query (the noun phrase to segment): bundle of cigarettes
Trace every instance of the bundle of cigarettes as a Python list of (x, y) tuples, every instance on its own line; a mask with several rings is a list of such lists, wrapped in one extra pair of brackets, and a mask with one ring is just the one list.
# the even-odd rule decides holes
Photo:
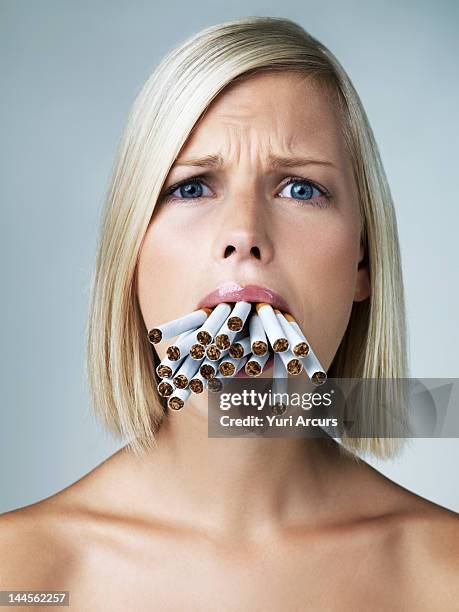
[(256, 303), (240, 301), (233, 303), (222, 302), (211, 308), (205, 307), (151, 329), (148, 333), (149, 341), (153, 344), (178, 336), (175, 342), (167, 348), (167, 355), (156, 368), (156, 373), (161, 379), (157, 387), (159, 394), (167, 399), (168, 408), (181, 410), (191, 393), (201, 393), (206, 389), (219, 392), (223, 385), (222, 379), (236, 376), (242, 368), (248, 377), (260, 376), (271, 355), (274, 362), (273, 378), (301, 374), (304, 370), (314, 385), (324, 384), (327, 376), (295, 319), (290, 313), (284, 313), (265, 302)]

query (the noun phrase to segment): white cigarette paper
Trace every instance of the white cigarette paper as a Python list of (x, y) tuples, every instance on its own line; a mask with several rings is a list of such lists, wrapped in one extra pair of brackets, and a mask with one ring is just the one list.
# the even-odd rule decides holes
[(179, 388), (187, 388), (189, 381), (196, 373), (198, 371), (202, 361), (194, 360), (188, 355), (174, 377), (174, 384)]
[(264, 367), (269, 358), (269, 352), (267, 352), (261, 356), (252, 354), (249, 358), (245, 366), (245, 372), (248, 376), (252, 376), (252, 377), (261, 375)]
[(302, 362), (307, 375), (315, 385), (319, 385), (324, 384), (327, 379), (327, 375), (324, 369), (317, 358), (311, 348), (307, 356), (301, 359)]
[(285, 335), (274, 311), (270, 304), (261, 302), (257, 304), (256, 308), (267, 336), (274, 352), (280, 352), (288, 350), (289, 346), (288, 340)]
[(309, 345), (304, 338), (300, 335), (295, 327), (292, 323), (295, 323), (297, 327), (299, 327), (292, 315), (283, 313), (277, 309), (273, 309), (281, 326), (289, 342), (290, 347), (295, 356), (300, 357), (306, 357), (309, 351)]
[(251, 346), (251, 349), (254, 354), (260, 356), (268, 354), (268, 340), (261, 320), (258, 314), (254, 312), (251, 316), (249, 320), (249, 330)]
[(172, 395), (168, 399), (167, 405), (171, 409), (175, 410), (179, 410), (183, 407), (189, 396), (191, 392), (189, 388), (184, 389), (175, 389)]
[(230, 356), (234, 358), (239, 359), (251, 353), (251, 348), (250, 339), (249, 335), (236, 341), (230, 346), (228, 351)]
[(148, 337), (151, 343), (155, 344), (163, 340), (169, 339), (182, 333), (188, 331), (198, 328), (204, 323), (211, 313), (211, 308), (202, 308), (188, 314), (165, 323), (159, 326), (152, 328), (148, 333)]
[(298, 375), (303, 371), (303, 364), (300, 357), (298, 357), (290, 350), (278, 353), (285, 368), (287, 372), (287, 374)]
[(174, 360), (180, 359), (180, 357), (188, 355), (191, 348), (195, 342), (194, 333), (195, 330), (191, 330), (183, 333), (177, 338), (176, 342), (169, 346), (166, 351), (167, 357), (171, 360), (176, 361)]
[(240, 331), (242, 328), (250, 312), (252, 307), (252, 303), (244, 301), (238, 301), (235, 305), (228, 319), (227, 325), (230, 330), (235, 331)]
[(159, 363), (156, 369), (157, 375), (163, 378), (173, 377), (174, 374), (184, 360), (186, 356), (184, 354), (179, 360), (173, 361), (166, 357)]
[(215, 335), (222, 325), (231, 310), (231, 306), (227, 303), (223, 302), (217, 305), (201, 327), (194, 332), (196, 341), (207, 346), (212, 341)]
[(246, 356), (241, 359), (235, 359), (231, 357), (224, 357), (221, 361), (218, 368), (220, 373), (225, 377), (230, 377), (235, 376), (240, 369), (244, 366), (248, 359), (248, 356)]

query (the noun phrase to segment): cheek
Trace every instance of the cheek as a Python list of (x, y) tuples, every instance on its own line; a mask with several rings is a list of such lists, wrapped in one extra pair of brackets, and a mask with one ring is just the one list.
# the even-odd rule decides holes
[(142, 314), (147, 328), (149, 329), (155, 325), (183, 315), (183, 288), (184, 272), (190, 259), (189, 258), (192, 237), (178, 225), (164, 218), (159, 217), (152, 222), (147, 231), (144, 239), (139, 257), (137, 272), (137, 293)]
[(310, 341), (314, 351), (321, 360), (324, 367), (328, 368), (347, 327), (354, 297), (359, 250), (359, 231), (354, 224), (340, 222), (336, 219), (330, 219), (330, 222), (317, 223), (316, 227), (303, 232), (301, 244), (302, 248), (295, 251), (296, 263), (295, 270), (301, 270), (296, 284), (303, 305), (302, 314), (303, 331)]

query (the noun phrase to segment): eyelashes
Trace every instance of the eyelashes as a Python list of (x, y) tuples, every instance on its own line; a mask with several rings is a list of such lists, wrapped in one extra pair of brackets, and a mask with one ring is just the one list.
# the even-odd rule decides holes
[[(285, 199), (290, 199), (300, 203), (300, 207), (304, 202), (308, 206), (317, 206), (323, 208), (329, 205), (332, 197), (329, 191), (322, 186), (313, 181), (304, 177), (296, 176), (291, 176), (283, 183), (279, 190), (281, 192), (287, 189), (290, 193), (291, 197), (283, 195), (276, 196)], [(190, 200), (201, 200), (205, 197), (213, 197), (205, 194), (201, 186), (202, 184), (208, 189), (210, 189), (207, 184), (208, 177), (204, 173), (181, 181), (171, 186), (159, 196), (159, 200), (163, 202)], [(300, 189), (301, 195), (314, 195), (314, 189), (318, 194), (308, 199), (295, 197), (291, 193), (295, 184), (302, 184)], [(180, 195), (188, 194), (192, 197), (182, 197), (174, 195), (177, 190), (182, 190)]]

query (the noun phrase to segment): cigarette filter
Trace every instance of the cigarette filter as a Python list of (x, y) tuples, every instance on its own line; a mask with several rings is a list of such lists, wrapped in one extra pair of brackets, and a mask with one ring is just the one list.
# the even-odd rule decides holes
[(283, 331), (271, 305), (267, 303), (261, 302), (256, 305), (257, 312), (260, 317), (262, 323), (267, 336), (274, 352), (282, 352), (288, 350), (289, 346), (289, 343)]
[(202, 308), (200, 309), (151, 329), (148, 333), (148, 337), (151, 343), (155, 344), (178, 335), (184, 332), (198, 328), (203, 324), (211, 313), (211, 308)]
[(266, 363), (269, 358), (269, 354), (267, 351), (264, 355), (260, 356), (252, 354), (249, 358), (245, 365), (245, 373), (249, 376), (255, 377), (261, 374)]
[(244, 301), (238, 301), (235, 305), (228, 319), (227, 324), (229, 330), (234, 331), (240, 331), (242, 328), (250, 312), (252, 307), (252, 303)]
[(300, 358), (296, 357), (294, 353), (290, 350), (279, 353), (279, 355), (282, 361), (284, 366), (289, 374), (295, 375), (299, 375), (303, 370), (303, 364)]
[(157, 389), (159, 393), (162, 397), (166, 397), (171, 395), (174, 391), (174, 387), (173, 382), (171, 378), (163, 378), (157, 386)]
[(295, 327), (290, 323), (295, 322), (298, 327), (299, 327), (292, 315), (289, 313), (283, 313), (277, 309), (273, 309), (283, 330), (289, 342), (291, 349), (295, 356), (300, 357), (306, 357), (309, 351), (309, 345), (301, 335), (297, 331)]
[(266, 333), (259, 315), (255, 312), (256, 313), (252, 314), (249, 320), (249, 331), (252, 351), (255, 355), (262, 356), (268, 353), (268, 345)]
[(195, 341), (193, 332), (196, 330), (190, 330), (192, 331), (185, 332), (179, 336), (175, 343), (169, 346), (166, 351), (167, 356), (171, 361), (175, 361), (179, 359), (182, 355), (186, 356), (189, 352)]
[(194, 376), (199, 369), (201, 362), (193, 359), (188, 355), (174, 377), (173, 381), (176, 387), (182, 389), (187, 387), (190, 379)]
[(191, 392), (189, 388), (184, 389), (175, 389), (173, 393), (169, 398), (167, 404), (169, 408), (174, 410), (178, 410), (182, 409)]
[(248, 354), (251, 353), (250, 336), (245, 336), (245, 337), (235, 342), (230, 346), (228, 351), (230, 356), (236, 359), (239, 359)]
[(196, 341), (204, 345), (209, 345), (215, 335), (222, 325), (231, 310), (231, 306), (227, 303), (223, 302), (216, 305), (216, 306), (200, 328), (194, 332)]

